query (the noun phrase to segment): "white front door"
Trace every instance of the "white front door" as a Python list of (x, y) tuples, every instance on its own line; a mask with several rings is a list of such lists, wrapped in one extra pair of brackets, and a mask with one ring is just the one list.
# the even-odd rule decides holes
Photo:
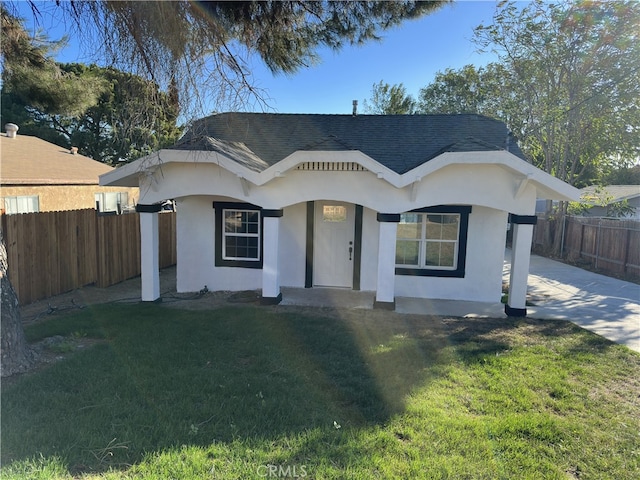
[(315, 208), (313, 278), (313, 283), (317, 286), (344, 287), (353, 288), (353, 264), (354, 246), (355, 208), (353, 204), (330, 201), (315, 201)]

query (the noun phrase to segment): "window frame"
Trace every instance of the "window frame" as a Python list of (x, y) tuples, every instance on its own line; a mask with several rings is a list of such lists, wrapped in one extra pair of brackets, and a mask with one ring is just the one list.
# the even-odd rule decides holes
[[(40, 206), (39, 195), (10, 195), (2, 198), (3, 204), (2, 203), (3, 210), (7, 215), (20, 214), (36, 213), (40, 213)], [(24, 201), (29, 201), (30, 205), (33, 209), (29, 208), (25, 210), (25, 209), (20, 208), (20, 202)], [(9, 211), (13, 208), (9, 208), (11, 202), (15, 202), (15, 211)]]
[[(455, 255), (455, 267), (426, 266), (408, 266), (397, 264), (395, 270), (396, 275), (428, 276), (443, 277), (464, 278), (466, 266), (466, 257), (468, 234), (468, 220), (472, 210), (472, 206), (442, 205), (437, 206), (427, 207), (412, 210), (403, 214), (417, 213), (415, 214), (426, 214), (459, 215), (458, 236), (456, 243), (457, 247), (457, 255)], [(425, 228), (421, 228), (421, 236), (418, 240), (420, 250), (426, 245), (426, 243), (434, 240), (426, 238)], [(444, 240), (448, 243), (453, 243), (453, 241)], [(399, 240), (396, 235), (396, 242)]]
[[(256, 268), (261, 269), (263, 265), (263, 221), (262, 208), (258, 206), (248, 203), (224, 202), (214, 202), (213, 206), (215, 213), (214, 217), (215, 225), (215, 267), (222, 267)], [(259, 215), (258, 224), (258, 234), (240, 234), (236, 233), (230, 234), (225, 230), (225, 211), (254, 212)], [(258, 259), (244, 259), (240, 257), (225, 257), (225, 252), (226, 238), (229, 236), (258, 238)]]
[[(95, 193), (94, 198), (96, 205), (96, 209), (99, 215), (118, 215), (123, 213), (129, 201), (129, 193), (125, 191), (116, 191), (112, 192), (99, 192)], [(108, 205), (112, 203), (115, 198), (115, 209), (108, 209)]]

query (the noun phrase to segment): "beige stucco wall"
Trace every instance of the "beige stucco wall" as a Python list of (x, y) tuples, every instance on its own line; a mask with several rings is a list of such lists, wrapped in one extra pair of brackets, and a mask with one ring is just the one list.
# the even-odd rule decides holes
[(4, 210), (4, 197), (19, 196), (39, 196), (39, 208), (40, 212), (70, 210), (90, 208), (95, 208), (95, 194), (102, 192), (127, 192), (130, 205), (137, 203), (139, 196), (139, 188), (117, 187), (103, 187), (96, 185), (65, 185), (63, 186), (4, 186), (0, 187), (0, 209)]

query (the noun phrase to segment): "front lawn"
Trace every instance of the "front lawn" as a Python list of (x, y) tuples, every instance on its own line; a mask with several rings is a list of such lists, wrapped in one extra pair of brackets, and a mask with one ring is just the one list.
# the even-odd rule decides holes
[(640, 355), (565, 322), (499, 319), (442, 319), (426, 316), (406, 316), (380, 311), (342, 311), (277, 307), (235, 306), (202, 311), (181, 310), (155, 305), (112, 305), (88, 308), (72, 316), (52, 319), (26, 329), (30, 342), (53, 336), (102, 339), (45, 368), (2, 385), (1, 478), (200, 479), (304, 478), (313, 479), (541, 479), (640, 479)]

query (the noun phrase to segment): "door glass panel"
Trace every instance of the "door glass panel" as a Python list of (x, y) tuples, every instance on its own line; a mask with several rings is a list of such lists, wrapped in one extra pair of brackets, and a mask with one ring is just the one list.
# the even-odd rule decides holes
[(347, 222), (347, 211), (345, 206), (323, 205), (323, 222)]

